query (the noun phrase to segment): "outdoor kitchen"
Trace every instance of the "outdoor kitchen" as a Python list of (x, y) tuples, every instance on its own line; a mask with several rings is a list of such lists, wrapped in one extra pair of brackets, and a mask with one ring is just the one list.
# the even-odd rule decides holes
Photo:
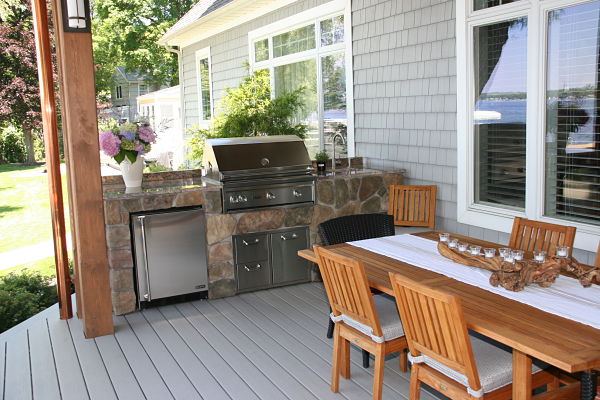
[[(207, 283), (190, 281), (186, 292), (209, 298), (221, 298), (243, 292), (319, 279), (317, 272), (310, 263), (299, 258), (296, 252), (318, 242), (317, 224), (334, 217), (362, 213), (388, 212), (388, 185), (403, 184), (403, 171), (381, 171), (363, 168), (362, 158), (351, 159), (349, 168), (347, 159), (321, 176), (315, 173), (303, 142), (291, 136), (237, 139), (216, 139), (209, 144), (207, 169), (144, 174), (143, 187), (136, 190), (126, 189), (120, 176), (103, 177), (105, 218), (113, 310), (119, 315), (135, 311), (148, 297), (143, 284), (140, 297), (139, 283), (154, 272), (148, 270), (147, 260), (138, 253), (151, 254), (151, 245), (137, 251), (132, 234), (131, 223), (144, 213), (187, 210), (200, 207), (205, 217), (205, 243), (198, 243), (195, 249), (181, 250), (168, 266), (164, 261), (157, 267), (168, 272), (159, 281), (170, 275), (174, 281), (177, 263), (189, 255), (181, 252), (197, 254), (193, 260), (200, 269), (207, 269)], [(177, 231), (176, 225), (159, 245), (161, 249), (171, 242), (175, 245), (181, 241), (174, 236)]]

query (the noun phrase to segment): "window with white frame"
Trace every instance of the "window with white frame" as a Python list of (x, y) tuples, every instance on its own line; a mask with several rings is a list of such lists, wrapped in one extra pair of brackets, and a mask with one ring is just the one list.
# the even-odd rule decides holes
[(205, 123), (211, 120), (213, 114), (211, 64), (210, 55), (210, 48), (206, 48), (196, 52), (196, 67), (197, 77), (198, 99), (198, 104), (199, 118), (201, 123)]
[(311, 157), (324, 148), (332, 156), (333, 137), (336, 136), (336, 156), (353, 156), (351, 72), (351, 45), (348, 0), (337, 0), (330, 3), (296, 15), (290, 19), (284, 20), (249, 33), (250, 62), (252, 70), (269, 69), (273, 97), (304, 86), (303, 99), (304, 107), (296, 119), (308, 126), (307, 136), (305, 142)]
[(458, 194), (458, 222), (508, 231), (515, 215), (578, 227), (576, 247), (595, 251), (600, 228), (600, 1), (562, 0), (545, 1), (535, 0), (473, 0), (457, 5)]

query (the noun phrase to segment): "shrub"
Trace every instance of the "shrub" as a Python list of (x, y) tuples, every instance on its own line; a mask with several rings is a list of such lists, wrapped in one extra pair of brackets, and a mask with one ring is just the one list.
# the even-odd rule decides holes
[(15, 127), (10, 126), (8, 127), (0, 128), (0, 160), (10, 163), (21, 163), (26, 161), (26, 153), (22, 134)]
[(52, 283), (52, 278), (47, 276), (25, 270), (20, 273), (12, 273), (0, 278), (0, 333), (14, 326), (40, 312), (57, 302), (56, 288)]

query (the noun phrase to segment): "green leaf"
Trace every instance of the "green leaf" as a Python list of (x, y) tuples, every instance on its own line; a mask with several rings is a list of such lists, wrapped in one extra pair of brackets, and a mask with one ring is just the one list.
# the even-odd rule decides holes
[(119, 164), (124, 160), (125, 156), (124, 152), (122, 149), (118, 154), (113, 157), (115, 161)]
[(137, 157), (137, 152), (131, 151), (126, 151), (125, 153), (127, 157), (132, 164), (136, 161)]

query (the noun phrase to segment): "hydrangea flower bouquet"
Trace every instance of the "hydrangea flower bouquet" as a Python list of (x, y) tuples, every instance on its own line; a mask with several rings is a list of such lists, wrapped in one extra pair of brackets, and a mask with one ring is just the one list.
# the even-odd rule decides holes
[(126, 158), (133, 164), (139, 155), (143, 155), (149, 152), (152, 144), (156, 142), (156, 135), (150, 126), (139, 125), (132, 123), (125, 123), (112, 130), (108, 130), (100, 132), (100, 148), (108, 157), (113, 157), (116, 162), (120, 164)]

